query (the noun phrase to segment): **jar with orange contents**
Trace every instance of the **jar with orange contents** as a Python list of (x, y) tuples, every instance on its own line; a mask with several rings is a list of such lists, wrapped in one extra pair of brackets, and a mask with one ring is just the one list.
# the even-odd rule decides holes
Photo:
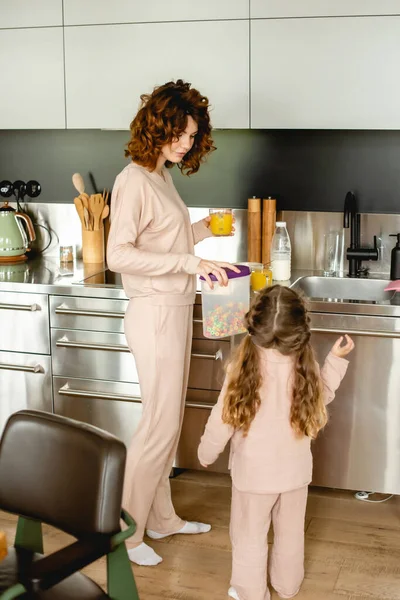
[(269, 265), (261, 265), (261, 264), (254, 267), (251, 271), (251, 275), (250, 280), (252, 291), (259, 291), (272, 284), (272, 272)]

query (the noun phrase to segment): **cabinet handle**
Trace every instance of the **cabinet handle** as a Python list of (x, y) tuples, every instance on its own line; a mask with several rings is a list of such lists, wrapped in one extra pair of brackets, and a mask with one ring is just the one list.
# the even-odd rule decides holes
[(32, 312), (36, 311), (41, 310), (41, 309), (40, 305), (36, 304), (28, 305), (10, 304), (6, 304), (0, 303), (0, 309), (12, 310), (27, 311)]
[[(113, 344), (104, 344), (69, 341), (65, 336), (56, 341), (56, 347), (76, 348), (81, 349), (104, 350), (109, 351), (130, 352), (129, 347), (125, 345)], [(214, 360), (214, 361), (222, 359), (222, 353), (220, 349), (214, 354), (191, 353), (191, 357), (193, 358), (209, 360)]]
[(192, 358), (200, 359), (211, 360), (217, 361), (222, 359), (222, 352), (223, 351), (219, 350), (214, 354), (210, 354), (198, 353), (192, 352), (191, 355)]
[(88, 343), (84, 342), (70, 341), (65, 337), (64, 337), (56, 341), (56, 346), (59, 347), (73, 348), (95, 350), (101, 350), (123, 352), (130, 352), (129, 347), (125, 345), (119, 344), (110, 344)]
[(328, 328), (310, 327), (311, 332), (320, 333), (340, 333), (344, 332), (350, 335), (361, 336), (365, 336), (385, 338), (400, 339), (400, 332), (389, 332), (369, 330), (360, 330), (338, 329)]
[(194, 403), (190, 402), (186, 402), (185, 405), (186, 408), (204, 409), (208, 409), (212, 410), (213, 409), (215, 405), (211, 404)]
[(34, 366), (30, 366), (18, 365), (12, 364), (0, 363), (0, 369), (16, 371), (20, 371), (37, 374), (38, 373), (44, 373), (44, 370), (42, 366), (38, 364)]
[(141, 397), (121, 394), (109, 393), (76, 389), (71, 389), (67, 383), (58, 390), (58, 394), (73, 397), (78, 397), (93, 398), (109, 400), (116, 401), (122, 401), (141, 402)]
[(58, 314), (65, 315), (86, 316), (101, 317), (124, 318), (125, 314), (124, 312), (115, 311), (100, 311), (94, 310), (74, 309), (66, 307), (60, 306), (55, 309), (55, 313)]

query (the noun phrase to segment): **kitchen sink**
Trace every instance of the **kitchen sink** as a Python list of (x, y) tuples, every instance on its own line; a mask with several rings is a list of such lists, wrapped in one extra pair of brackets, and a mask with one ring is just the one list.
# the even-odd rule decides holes
[(383, 291), (390, 281), (378, 279), (365, 279), (313, 276), (305, 276), (297, 280), (291, 287), (294, 289), (300, 290), (309, 298), (315, 298), (328, 300), (347, 301), (357, 301), (375, 303), (379, 303), (391, 300), (394, 295), (394, 291)]

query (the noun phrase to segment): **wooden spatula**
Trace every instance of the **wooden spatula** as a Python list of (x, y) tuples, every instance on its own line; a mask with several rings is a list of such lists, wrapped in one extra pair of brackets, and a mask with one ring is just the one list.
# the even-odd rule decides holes
[(101, 224), (109, 215), (110, 210), (109, 205), (105, 205), (102, 212), (101, 217)]
[(82, 201), (80, 197), (76, 197), (75, 199), (74, 197), (74, 203), (80, 219), (81, 223), (83, 229), (86, 229), (86, 225), (84, 215), (84, 207)]
[(101, 217), (104, 207), (104, 200), (101, 194), (95, 194), (90, 196), (89, 201), (89, 206), (91, 214), (93, 215), (94, 223), (93, 230), (100, 230), (100, 223)]

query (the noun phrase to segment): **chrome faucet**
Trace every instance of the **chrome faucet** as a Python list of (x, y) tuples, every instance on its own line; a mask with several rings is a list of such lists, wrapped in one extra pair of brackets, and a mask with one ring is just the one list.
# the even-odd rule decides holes
[(353, 192), (349, 191), (346, 195), (344, 206), (344, 220), (343, 224), (344, 228), (350, 228), (350, 245), (346, 253), (346, 257), (349, 262), (349, 271), (348, 276), (353, 278), (365, 276), (368, 271), (362, 269), (361, 265), (362, 261), (367, 260), (377, 261), (379, 256), (377, 245), (377, 237), (374, 236), (374, 248), (365, 248), (361, 247), (360, 215), (357, 211), (357, 204), (355, 196)]

